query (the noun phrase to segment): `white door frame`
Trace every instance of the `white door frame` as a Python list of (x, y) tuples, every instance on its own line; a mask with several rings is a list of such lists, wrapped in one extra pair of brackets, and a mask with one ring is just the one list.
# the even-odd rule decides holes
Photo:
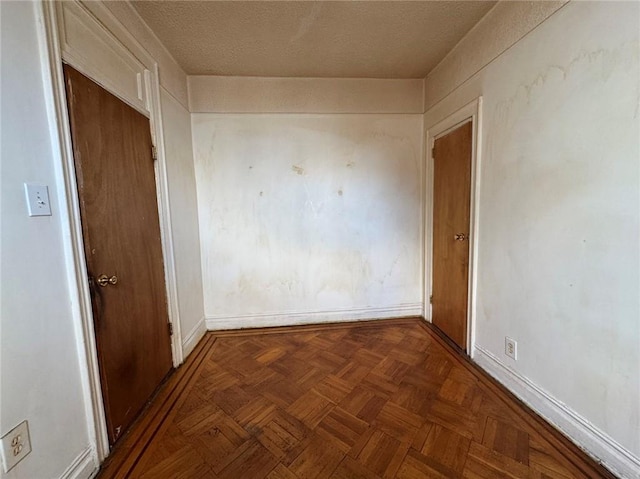
[(453, 113), (426, 128), (426, 147), (425, 212), (425, 241), (424, 294), (425, 300), (424, 317), (428, 322), (432, 322), (432, 311), (430, 299), (432, 294), (433, 254), (433, 214), (434, 170), (433, 149), (435, 140), (467, 122), (472, 121), (472, 150), (469, 243), (469, 270), (467, 316), (467, 353), (473, 358), (475, 338), (476, 301), (477, 281), (477, 247), (479, 208), (481, 144), (482, 112), (482, 97), (479, 97)]
[[(110, 451), (99, 369), (91, 300), (86, 267), (78, 194), (62, 64), (63, 60), (57, 20), (56, 3), (44, 0), (38, 3), (37, 13), (41, 21), (40, 39), (44, 72), (49, 72), (44, 79), (51, 138), (56, 156), (56, 182), (58, 186), (62, 222), (66, 230), (64, 242), (68, 281), (73, 310), (73, 318), (85, 404), (85, 413), (89, 429), (89, 439), (98, 465), (107, 457)], [(184, 362), (177, 299), (177, 286), (168, 195), (168, 182), (162, 128), (157, 63), (150, 64), (148, 54), (144, 64), (149, 66), (143, 74), (148, 112), (140, 112), (149, 117), (153, 143), (156, 148), (158, 158), (155, 165), (159, 215), (169, 319), (173, 326), (171, 345), (174, 368)], [(74, 58), (69, 64), (105, 87), (81, 61)], [(109, 42), (118, 42), (105, 28), (100, 34)], [(105, 88), (129, 103), (110, 88)], [(140, 106), (130, 105), (139, 111)], [(123, 48), (118, 41), (119, 48)]]

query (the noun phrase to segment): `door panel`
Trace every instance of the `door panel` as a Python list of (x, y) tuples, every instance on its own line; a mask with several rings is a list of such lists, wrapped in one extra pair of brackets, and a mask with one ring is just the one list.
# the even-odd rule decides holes
[(453, 131), (435, 140), (433, 153), (434, 163), (433, 228), (432, 322), (460, 347), (466, 351), (468, 286), (469, 270), (469, 245), (472, 136), (472, 123), (468, 122)]
[[(75, 163), (87, 269), (91, 284), (96, 340), (108, 429), (111, 445), (126, 430), (172, 367), (172, 359), (155, 179), (149, 120), (144, 116), (66, 64), (64, 70)], [(100, 275), (106, 275), (107, 283), (103, 287), (97, 283)]]

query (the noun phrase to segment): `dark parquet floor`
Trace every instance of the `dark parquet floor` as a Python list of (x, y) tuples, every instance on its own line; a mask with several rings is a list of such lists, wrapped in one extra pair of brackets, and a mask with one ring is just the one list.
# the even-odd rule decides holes
[(344, 478), (516, 478), (557, 479), (610, 476), (561, 438), (448, 345), (418, 319), (306, 328), (251, 331), (208, 336), (193, 378), (178, 395), (174, 405), (161, 417), (152, 437), (127, 452), (137, 454), (125, 469), (107, 467), (103, 475), (148, 478), (267, 478), (271, 479)]

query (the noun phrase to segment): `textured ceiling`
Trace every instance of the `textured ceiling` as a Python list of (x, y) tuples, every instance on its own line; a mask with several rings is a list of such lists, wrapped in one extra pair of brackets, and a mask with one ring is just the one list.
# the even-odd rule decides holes
[(189, 75), (207, 75), (297, 77), (423, 78), (496, 2), (490, 1), (206, 1), (168, 1), (142, 0), (131, 3)]

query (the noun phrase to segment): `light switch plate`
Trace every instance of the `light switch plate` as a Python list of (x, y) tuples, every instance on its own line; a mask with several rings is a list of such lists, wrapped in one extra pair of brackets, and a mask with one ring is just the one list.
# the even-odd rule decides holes
[(25, 190), (29, 216), (49, 216), (52, 214), (49, 200), (48, 186), (44, 185), (25, 183)]
[(28, 422), (25, 420), (10, 431), (1, 438), (1, 448), (3, 468), (5, 473), (10, 470), (26, 456), (31, 452), (31, 447), (28, 426)]

